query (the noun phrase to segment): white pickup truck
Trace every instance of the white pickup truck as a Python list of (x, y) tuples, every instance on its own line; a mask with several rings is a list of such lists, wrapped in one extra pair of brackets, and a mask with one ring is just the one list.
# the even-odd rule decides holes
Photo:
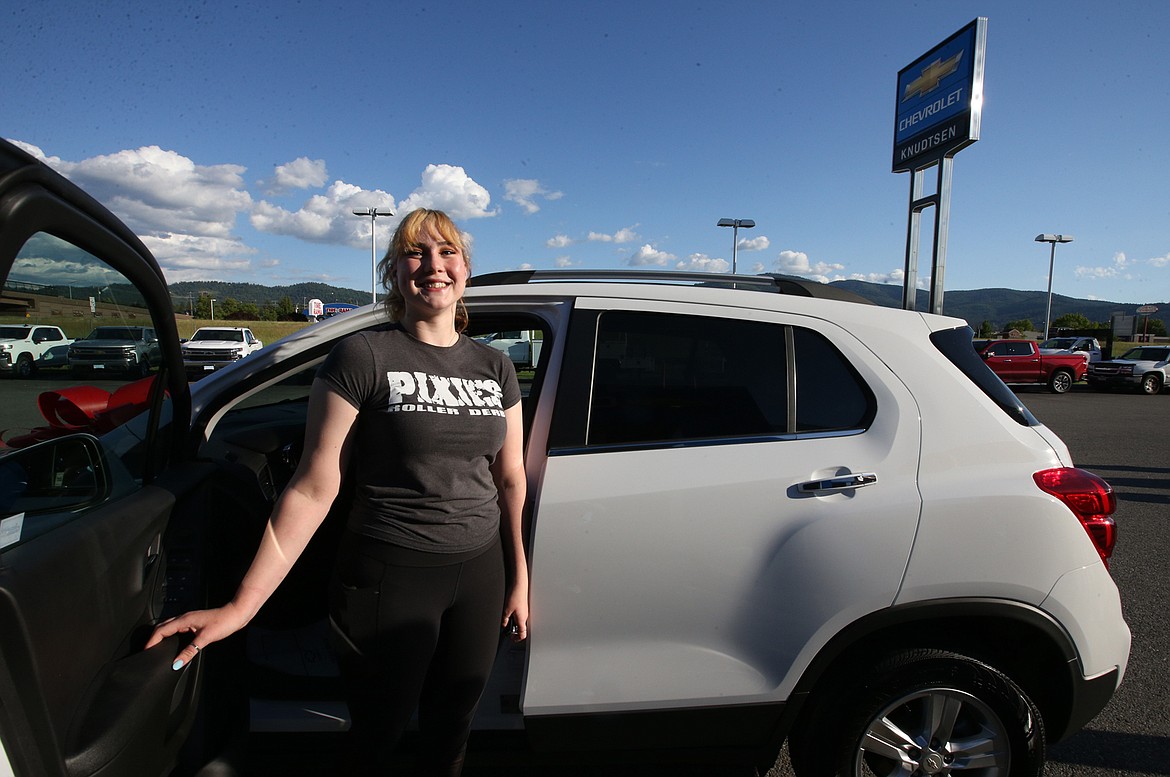
[(539, 332), (534, 332), (530, 330), (504, 331), (476, 337), (475, 339), (507, 354), (515, 366), (519, 368), (534, 368), (538, 364), (543, 342)]
[(250, 329), (242, 327), (201, 327), (181, 347), (185, 369), (189, 378), (193, 379), (228, 365), (263, 348), (263, 342), (256, 338)]
[(73, 340), (66, 337), (63, 331), (57, 326), (20, 324), (18, 325), (0, 325), (0, 372), (7, 372), (23, 378), (30, 377), (38, 368), (67, 365), (66, 351)]

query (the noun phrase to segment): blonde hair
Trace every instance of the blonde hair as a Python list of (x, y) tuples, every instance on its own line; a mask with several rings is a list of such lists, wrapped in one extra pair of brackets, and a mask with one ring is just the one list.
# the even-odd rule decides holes
[[(386, 253), (378, 265), (379, 280), (387, 292), (383, 304), (392, 321), (401, 321), (405, 308), (405, 298), (395, 283), (396, 262), (428, 232), (432, 232), (460, 249), (469, 273), (471, 268), (470, 256), (461, 232), (447, 214), (438, 210), (419, 208), (406, 215), (395, 230)], [(469, 324), (469, 315), (462, 298), (457, 303), (455, 314), (455, 327), (457, 332), (463, 332)]]

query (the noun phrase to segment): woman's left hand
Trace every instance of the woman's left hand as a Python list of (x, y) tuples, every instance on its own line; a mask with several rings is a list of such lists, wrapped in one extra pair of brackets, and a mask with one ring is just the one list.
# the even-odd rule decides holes
[(513, 643), (523, 642), (528, 637), (528, 602), (526, 587), (512, 590), (506, 600), (502, 620), (502, 628), (509, 629), (509, 634)]

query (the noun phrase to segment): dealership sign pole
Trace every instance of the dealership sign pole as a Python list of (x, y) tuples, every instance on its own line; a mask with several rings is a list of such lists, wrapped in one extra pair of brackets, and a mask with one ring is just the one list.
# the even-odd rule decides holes
[[(911, 179), (903, 304), (906, 310), (915, 310), (921, 213), (928, 207), (935, 207), (930, 296), (930, 312), (942, 313), (946, 248), (954, 154), (979, 139), (982, 103), (987, 19), (981, 16), (899, 72), (892, 169), (894, 173), (911, 172)], [(938, 165), (937, 188), (933, 194), (924, 194), (925, 169)]]

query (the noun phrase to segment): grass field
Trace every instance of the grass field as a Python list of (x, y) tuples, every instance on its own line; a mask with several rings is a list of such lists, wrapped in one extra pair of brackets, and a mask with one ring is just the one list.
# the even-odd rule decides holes
[[(117, 325), (138, 326), (149, 325), (143, 317), (125, 318), (110, 316), (97, 317), (62, 315), (27, 316), (0, 316), (0, 324), (38, 324), (59, 326), (69, 338), (76, 339), (84, 338), (94, 327), (101, 325)], [(255, 336), (266, 344), (276, 341), (309, 325), (307, 322), (234, 321), (190, 319), (181, 318), (176, 320), (179, 337), (188, 340), (198, 328), (205, 326), (240, 326), (250, 328)]]

